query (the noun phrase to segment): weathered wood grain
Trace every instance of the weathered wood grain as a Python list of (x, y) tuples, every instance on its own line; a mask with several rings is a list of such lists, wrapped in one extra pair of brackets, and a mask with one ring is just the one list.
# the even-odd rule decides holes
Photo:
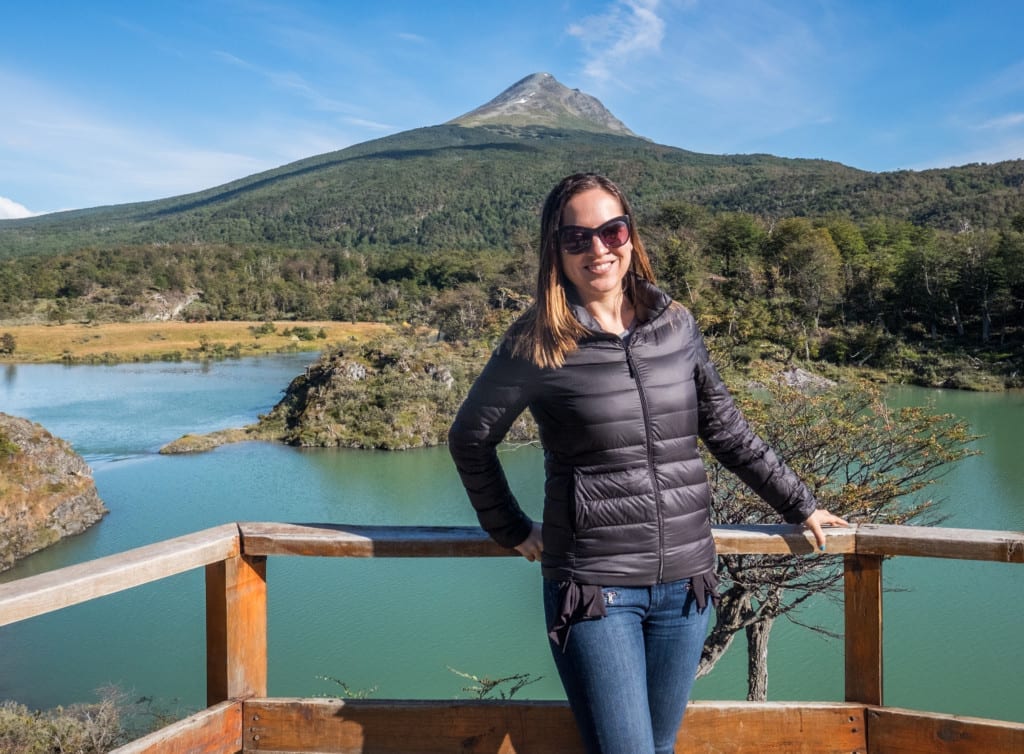
[(1024, 563), (1024, 532), (1001, 531), (955, 528), (881, 525), (864, 524), (858, 527), (856, 549), (857, 553), (890, 556), (910, 556), (961, 559), (1009, 563)]
[[(400, 701), (303, 699), (264, 699), (245, 702), (244, 751), (268, 754), (294, 754), (298, 752), (318, 754), (436, 754), (442, 752), (502, 754), (583, 754), (582, 746), (565, 702)], [(796, 703), (694, 702), (690, 707), (676, 743), (677, 754), (758, 752), (762, 754), (816, 754), (866, 751), (864, 709), (862, 705)]]
[[(497, 546), (479, 527), (408, 527), (364, 526), (318, 523), (284, 523), (247, 522), (239, 524), (244, 553), (254, 555), (290, 555), (336, 557), (466, 557), (517, 556), (516, 551)], [(803, 554), (817, 553), (812, 536), (804, 527), (788, 525), (766, 526), (736, 526), (714, 526), (713, 533), (720, 553)], [(854, 551), (856, 527), (826, 529), (828, 554), (841, 554)]]
[(781, 524), (777, 525), (715, 525), (712, 530), (719, 554), (750, 554), (835, 555), (855, 552), (857, 526), (824, 528), (827, 543), (825, 552), (819, 552), (811, 532), (801, 526)]
[(1024, 751), (1024, 724), (912, 711), (893, 708), (873, 708), (867, 710), (870, 753), (885, 754), (1019, 754)]
[(226, 702), (204, 710), (112, 751), (110, 754), (239, 754), (242, 750), (242, 704), (238, 702)]
[(334, 557), (442, 557), (519, 556), (515, 551), (500, 547), (479, 527), (410, 527), (368, 526), (316, 523), (240, 523), (239, 528), (241, 533), (243, 552), (252, 555), (292, 555)]
[(237, 555), (239, 551), (239, 537), (236, 525), (227, 524), (221, 526), (48, 572), (0, 585), (0, 625), (5, 625), (181, 573)]
[(844, 560), (845, 669), (845, 697), (847, 701), (876, 705), (882, 705), (883, 685), (882, 587), (882, 557), (869, 555), (845, 555)]
[(256, 696), (261, 697), (267, 694), (267, 603), (266, 558), (261, 556), (237, 556), (206, 567), (207, 704), (212, 705), (228, 700)]

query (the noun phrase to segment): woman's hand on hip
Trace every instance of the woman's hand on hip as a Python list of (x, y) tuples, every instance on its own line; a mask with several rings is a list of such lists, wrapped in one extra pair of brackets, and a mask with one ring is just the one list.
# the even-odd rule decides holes
[(542, 525), (534, 521), (530, 532), (526, 539), (514, 548), (518, 552), (529, 561), (533, 562), (540, 559), (543, 550), (542, 533)]

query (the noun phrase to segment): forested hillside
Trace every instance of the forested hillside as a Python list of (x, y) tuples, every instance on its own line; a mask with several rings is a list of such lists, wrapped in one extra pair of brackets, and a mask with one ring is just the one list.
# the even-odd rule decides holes
[(584, 169), (608, 173), (626, 188), (641, 213), (653, 214), (666, 202), (686, 201), (714, 211), (745, 211), (771, 218), (839, 213), (858, 219), (882, 216), (938, 229), (957, 230), (967, 223), (976, 228), (998, 229), (1024, 210), (1024, 161), (920, 172), (868, 173), (826, 161), (787, 159), (763, 155), (727, 156), (704, 155), (655, 144), (638, 137), (534, 127), (445, 125), (414, 130), (309, 159), (199, 193), (159, 201), (90, 209), (0, 222), (0, 257), (144, 244), (230, 243), (273, 248), (333, 248), (358, 251), (394, 249), (423, 251), (505, 249), (511, 236), (533, 232), (539, 204), (548, 188), (562, 175)]
[(193, 301), (182, 313), (189, 319), (299, 320), (309, 319), (370, 320), (430, 325), (451, 341), (493, 337), (529, 300), (535, 272), (534, 250), (540, 203), (555, 181), (571, 171), (594, 170), (615, 178), (633, 199), (637, 219), (663, 284), (699, 315), (711, 336), (725, 339), (736, 358), (754, 358), (766, 349), (777, 357), (877, 367), (924, 384), (971, 386), (1020, 385), (1024, 380), (1024, 160), (919, 172), (869, 173), (831, 162), (757, 155), (725, 156), (699, 154), (619, 133), (516, 124), (520, 121), (467, 127), (454, 123), (409, 131), (312, 158), (202, 192), (168, 199), (0, 222), (0, 318), (8, 321), (129, 319), (142, 315), (145, 298), (167, 294)]

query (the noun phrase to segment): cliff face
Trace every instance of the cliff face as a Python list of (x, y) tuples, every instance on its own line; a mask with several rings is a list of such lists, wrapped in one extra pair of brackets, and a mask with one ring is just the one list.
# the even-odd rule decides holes
[(16, 560), (55, 543), (64, 537), (80, 533), (100, 520), (108, 511), (99, 497), (88, 466), (65, 441), (53, 436), (41, 426), (20, 418), (0, 413), (0, 571), (9, 569)]

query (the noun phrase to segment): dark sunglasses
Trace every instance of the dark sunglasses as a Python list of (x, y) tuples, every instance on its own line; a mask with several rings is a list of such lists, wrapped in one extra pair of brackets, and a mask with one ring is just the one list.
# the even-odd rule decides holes
[(595, 228), (570, 225), (558, 227), (557, 235), (561, 250), (565, 253), (572, 255), (580, 254), (586, 251), (591, 247), (594, 236), (598, 237), (606, 248), (613, 249), (623, 246), (630, 239), (630, 222), (628, 216), (621, 216), (609, 220)]

